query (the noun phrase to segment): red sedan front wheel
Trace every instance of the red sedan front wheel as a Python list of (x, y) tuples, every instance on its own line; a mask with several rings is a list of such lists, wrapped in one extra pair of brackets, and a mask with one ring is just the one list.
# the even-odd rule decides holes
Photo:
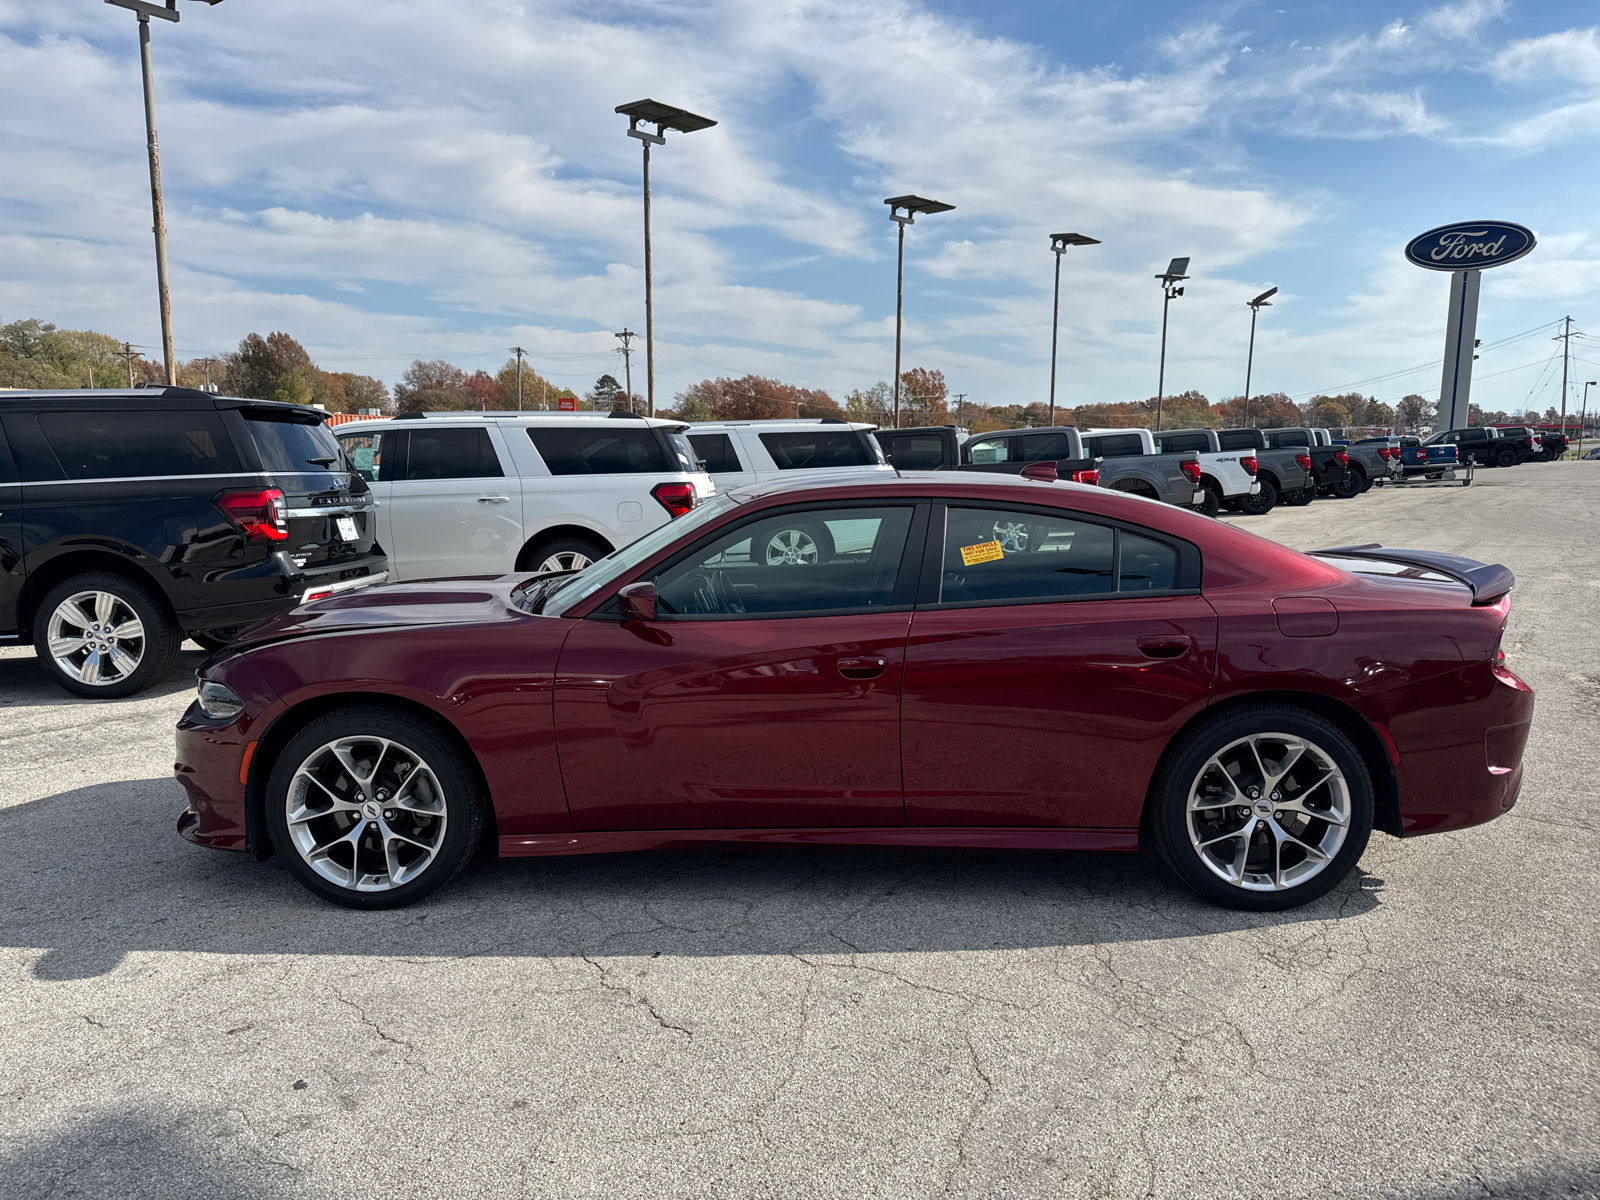
[(1295, 907), (1325, 895), (1350, 873), (1366, 847), (1373, 821), (1372, 786), (1364, 761), (1346, 736), (1323, 717), (1287, 704), (1261, 703), (1223, 713), (1194, 728), (1166, 759), (1156, 781), (1148, 827), (1165, 862), (1191, 889), (1221, 905), (1267, 912)]

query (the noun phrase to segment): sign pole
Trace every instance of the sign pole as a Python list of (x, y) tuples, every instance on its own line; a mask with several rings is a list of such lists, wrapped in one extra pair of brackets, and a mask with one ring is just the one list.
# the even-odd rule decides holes
[(1469, 399), (1475, 344), (1475, 333), (1481, 281), (1481, 269), (1468, 269), (1452, 272), (1442, 378), (1436, 428), (1446, 430), (1466, 427), (1470, 419)]

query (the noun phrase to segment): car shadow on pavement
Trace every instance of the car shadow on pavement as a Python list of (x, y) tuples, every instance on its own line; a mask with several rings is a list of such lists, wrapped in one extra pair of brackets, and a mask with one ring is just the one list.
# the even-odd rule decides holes
[(66, 980), (106, 975), (130, 953), (176, 950), (230, 954), (312, 954), (428, 957), (825, 954), (1012, 949), (1188, 937), (1363, 915), (1377, 907), (1382, 880), (1357, 872), (1319, 902), (1285, 913), (1243, 913), (1211, 906), (1128, 855), (842, 849), (738, 849), (506, 860), (481, 856), (451, 886), (407, 909), (354, 912), (322, 901), (297, 883), (280, 861), (192, 846), (173, 830), (182, 802), (177, 785), (165, 778), (89, 786), (0, 810), (0, 838), (11, 866), (0, 883), (0, 946), (46, 950), (31, 969), (38, 980)]
[(7, 646), (8, 653), (0, 656), (0, 708), (51, 707), (92, 704), (96, 705), (129, 703), (193, 691), (196, 685), (195, 670), (211, 653), (195, 648), (193, 643), (185, 643), (170, 674), (158, 683), (132, 697), (113, 700), (93, 700), (72, 695), (47, 677), (44, 667), (30, 647)]

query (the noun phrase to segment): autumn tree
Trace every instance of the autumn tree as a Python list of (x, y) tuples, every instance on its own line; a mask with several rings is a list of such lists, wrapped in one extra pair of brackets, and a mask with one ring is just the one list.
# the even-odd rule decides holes
[(389, 390), (383, 382), (373, 377), (352, 373), (335, 373), (333, 377), (337, 379), (344, 392), (347, 406), (346, 411), (355, 412), (365, 409), (377, 409), (381, 412), (389, 412), (392, 404)]
[(846, 398), (844, 412), (850, 421), (886, 426), (891, 421), (892, 407), (892, 387), (887, 381), (880, 380), (869, 388), (852, 390)]
[(843, 417), (844, 412), (828, 393), (822, 390), (803, 388), (765, 377), (749, 375), (738, 379), (721, 378), (701, 381), (677, 395), (673, 412), (679, 420), (745, 420), (794, 418)]
[(948, 422), (947, 398), (948, 390), (942, 371), (917, 367), (903, 372), (901, 376), (901, 425), (907, 427), (940, 425)]
[[(545, 405), (554, 408), (561, 397), (575, 397), (570, 389), (557, 387), (536, 372), (524, 361), (521, 370), (521, 408), (525, 410), (538, 410)], [(489, 407), (507, 410), (518, 410), (518, 360), (514, 357), (508, 359), (495, 376), (497, 387), (497, 401)]]
[(471, 392), (467, 388), (467, 374), (459, 368), (444, 360), (414, 360), (394, 388), (395, 406), (398, 412), (439, 411), (463, 410), (475, 406)]

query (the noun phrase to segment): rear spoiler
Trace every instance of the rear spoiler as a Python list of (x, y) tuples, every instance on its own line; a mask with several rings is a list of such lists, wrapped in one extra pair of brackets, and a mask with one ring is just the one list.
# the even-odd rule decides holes
[(1385, 547), (1377, 542), (1311, 551), (1313, 555), (1323, 555), (1364, 558), (1433, 570), (1457, 580), (1472, 590), (1474, 606), (1491, 604), (1505, 595), (1515, 586), (1513, 571), (1501, 564), (1486, 564), (1456, 555), (1431, 551)]

